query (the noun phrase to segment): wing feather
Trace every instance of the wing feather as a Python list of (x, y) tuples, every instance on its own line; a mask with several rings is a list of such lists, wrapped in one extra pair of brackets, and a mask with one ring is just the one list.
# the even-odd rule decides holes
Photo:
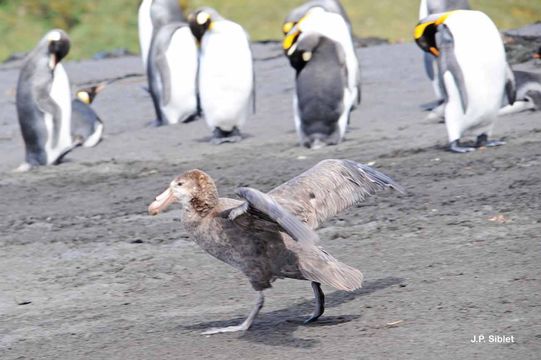
[(307, 171), (279, 186), (268, 193), (271, 197), (287, 211), (309, 225), (312, 229), (316, 229), (322, 222), (348, 208), (361, 202), (369, 196), (387, 188), (392, 188), (402, 193), (406, 191), (389, 177), (366, 165), (349, 160), (338, 160), (330, 159), (322, 161)]

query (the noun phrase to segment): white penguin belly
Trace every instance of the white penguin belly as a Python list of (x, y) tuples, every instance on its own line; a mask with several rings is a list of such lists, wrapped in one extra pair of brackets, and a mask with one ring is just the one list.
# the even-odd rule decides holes
[(169, 69), (171, 90), (169, 102), (163, 105), (162, 109), (166, 116), (169, 123), (177, 123), (185, 120), (197, 111), (196, 85), (197, 77), (197, 59), (198, 57), (196, 44), (188, 26), (179, 29), (173, 34), (168, 48), (165, 54)]
[(138, 15), (138, 27), (140, 48), (141, 52), (141, 56), (144, 68), (146, 69), (148, 55), (153, 31), (153, 27), (150, 12), (152, 0), (143, 0), (139, 8)]
[(243, 29), (239, 25), (223, 20), (216, 22), (213, 29), (205, 34), (202, 42), (200, 60), (199, 88), (202, 111), (208, 125), (212, 128), (219, 127), (225, 131), (230, 131), (235, 127), (240, 128), (245, 122), (249, 113), (253, 87), (253, 71), (252, 57), (247, 37)]
[(44, 117), (46, 129), (48, 134), (48, 138), (45, 145), (45, 150), (47, 154), (47, 164), (53, 164), (57, 160), (59, 156), (67, 150), (72, 145), (71, 130), (71, 97), (69, 81), (68, 77), (61, 63), (56, 65), (53, 76), (53, 80), (50, 91), (50, 97), (56, 102), (60, 109), (60, 126), (57, 145), (54, 148), (52, 143), (53, 137), (53, 115), (46, 113)]

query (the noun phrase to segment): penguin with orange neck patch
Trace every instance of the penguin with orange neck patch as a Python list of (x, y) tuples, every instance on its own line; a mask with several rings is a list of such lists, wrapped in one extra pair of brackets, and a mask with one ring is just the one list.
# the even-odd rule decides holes
[(76, 92), (76, 98), (72, 100), (71, 130), (73, 141), (78, 143), (84, 147), (94, 147), (101, 141), (104, 127), (103, 122), (90, 105), (91, 105), (97, 95), (105, 86), (105, 84), (100, 84), (98, 85), (81, 89)]
[[(444, 92), (444, 114), (449, 142), (449, 150), (456, 153), (469, 152), (481, 147), (490, 147), (504, 144), (503, 141), (489, 140), (504, 96), (508, 98), (510, 104), (514, 103), (516, 95), (514, 76), (506, 60), (505, 51), (499, 31), (490, 18), (482, 12), (467, 10), (458, 10), (440, 14), (434, 14), (420, 21), (414, 31), (414, 37), (420, 48), (436, 57), (439, 70), (440, 81)], [(474, 146), (465, 146), (460, 143), (461, 138), (469, 133), (478, 137)]]

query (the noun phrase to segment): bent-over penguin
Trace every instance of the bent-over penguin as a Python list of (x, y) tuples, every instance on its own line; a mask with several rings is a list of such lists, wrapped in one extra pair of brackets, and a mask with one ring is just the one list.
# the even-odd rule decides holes
[[(435, 58), (431, 53), (424, 52), (424, 63), (425, 71), (432, 84), (437, 99), (435, 106), (430, 106), (428, 110), (435, 110), (429, 114), (429, 118), (443, 118), (443, 93), (437, 72), (437, 67)], [(419, 11), (419, 20), (421, 20), (432, 14), (448, 12), (449, 11), (462, 9), (467, 10), (471, 9), (470, 5), (468, 0), (421, 0)]]
[(321, 7), (314, 7), (309, 9), (304, 17), (298, 21), (296, 25), (292, 27), (283, 40), (283, 48), (287, 56), (295, 51), (296, 42), (301, 38), (303, 33), (318, 33), (340, 44), (344, 51), (348, 77), (348, 90), (354, 100), (354, 109), (360, 104), (361, 98), (361, 85), (359, 64), (352, 39), (351, 33), (344, 18), (340, 15), (336, 13), (327, 11)]
[(155, 36), (148, 58), (147, 72), (150, 92), (157, 116), (157, 125), (175, 124), (181, 122), (187, 122), (195, 118), (198, 114), (197, 83), (198, 61), (198, 51), (195, 39), (187, 23), (177, 22), (163, 26)]
[(507, 63), (504, 48), (500, 34), (492, 20), (482, 12), (469, 10), (458, 10), (441, 14), (434, 14), (422, 20), (415, 28), (414, 35), (417, 43), (421, 48), (437, 57), (439, 72), (445, 95), (444, 114), (449, 140), (449, 150), (460, 153), (474, 151), (475, 147), (461, 146), (460, 139), (467, 132), (473, 132), (477, 137), (476, 147), (502, 145), (502, 141), (488, 141), (505, 93), (511, 105), (514, 101), (515, 94), (513, 73)]
[(104, 128), (103, 122), (90, 105), (91, 105), (97, 95), (106, 85), (102, 83), (91, 87), (80, 89), (76, 92), (76, 97), (72, 101), (71, 131), (73, 142), (81, 144), (84, 147), (94, 147), (101, 141)]
[(296, 130), (302, 145), (309, 148), (317, 148), (327, 145), (335, 145), (341, 141), (345, 133), (353, 100), (348, 90), (347, 68), (345, 61), (345, 53), (340, 44), (317, 33), (305, 33), (297, 42), (294, 50), (289, 56), (290, 61), (296, 72), (296, 86), (293, 104)]
[(347, 23), (350, 32), (352, 32), (352, 28), (350, 20), (343, 6), (339, 0), (311, 0), (295, 8), (289, 12), (285, 19), (283, 23), (282, 30), (285, 35), (304, 17), (309, 10), (315, 7), (320, 7), (329, 12), (335, 13), (341, 15)]
[(60, 61), (69, 53), (70, 41), (67, 34), (58, 28), (48, 32), (26, 58), (20, 72), (17, 86), (16, 103), (19, 122), (26, 149), (25, 162), (16, 170), (25, 171), (34, 166), (56, 164), (73, 148), (70, 130), (71, 106), (71, 97), (69, 79)]
[(146, 69), (148, 56), (150, 49), (152, 40), (162, 26), (173, 22), (186, 21), (178, 0), (143, 0), (139, 6), (138, 15), (138, 24), (139, 40), (141, 52), (141, 56), (144, 68)]
[(213, 131), (212, 143), (235, 142), (242, 139), (240, 130), (248, 118), (252, 103), (255, 111), (255, 88), (252, 55), (249, 42), (248, 35), (240, 25), (224, 18), (214, 9), (206, 7), (197, 10), (190, 14), (189, 19), (190, 28), (199, 45), (199, 59), (198, 88), (201, 112), (208, 125)]

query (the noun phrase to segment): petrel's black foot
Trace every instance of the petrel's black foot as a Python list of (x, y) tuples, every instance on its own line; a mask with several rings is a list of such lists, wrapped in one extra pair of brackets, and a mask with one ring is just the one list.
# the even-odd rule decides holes
[(323, 291), (321, 290), (320, 283), (314, 282), (312, 282), (311, 284), (314, 293), (315, 301), (316, 302), (314, 311), (310, 317), (306, 320), (305, 319), (304, 324), (308, 324), (313, 322), (317, 320), (324, 312), (324, 309), (325, 299)]
[(506, 144), (506, 142), (505, 141), (497, 140), (488, 140), (488, 138), (487, 134), (482, 134), (477, 137), (476, 147), (491, 147), (500, 146)]
[(455, 153), (466, 153), (471, 152), (476, 150), (477, 149), (473, 147), (461, 146), (459, 140), (455, 140), (449, 144), (449, 146), (448, 150)]
[(225, 131), (217, 127), (213, 130), (213, 136), (211, 140), (211, 143), (217, 145), (225, 143), (233, 143), (238, 142), (242, 140), (242, 137), (238, 128), (234, 127), (231, 131)]

